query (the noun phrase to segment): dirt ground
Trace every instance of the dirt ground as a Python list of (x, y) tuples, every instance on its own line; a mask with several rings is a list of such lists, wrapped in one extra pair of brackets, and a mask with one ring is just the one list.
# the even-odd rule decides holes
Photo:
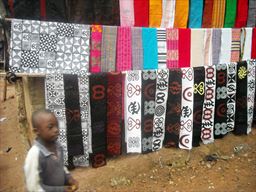
[[(193, 149), (189, 152), (185, 150), (170, 148), (172, 149), (163, 149), (159, 151), (145, 155), (139, 154), (127, 155), (123, 155), (117, 158), (109, 159), (106, 166), (97, 169), (91, 168), (78, 168), (72, 171), (73, 176), (79, 181), (80, 187), (79, 192), (100, 192), (115, 191), (126, 192), (135, 191), (139, 192), (143, 191), (150, 192), (181, 192), (194, 191), (198, 192), (213, 191), (224, 192), (228, 191), (237, 192), (251, 192), (256, 191), (256, 128), (252, 133), (246, 136), (236, 136), (232, 134), (227, 135), (225, 138), (217, 140), (213, 144), (201, 146)], [(0, 103), (0, 119), (7, 118), (0, 122), (0, 192), (4, 192), (25, 191), (24, 182), (24, 178), (22, 169), (25, 156), (28, 149), (28, 145), (18, 125), (17, 108), (17, 104), (12, 85), (8, 87), (7, 101)], [(1, 100), (3, 88), (0, 85)]]

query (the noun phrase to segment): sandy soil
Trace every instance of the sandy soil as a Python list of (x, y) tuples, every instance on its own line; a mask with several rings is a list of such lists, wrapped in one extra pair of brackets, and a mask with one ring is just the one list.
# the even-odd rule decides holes
[[(152, 192), (178, 192), (197, 191), (195, 192), (214, 191), (251, 192), (256, 191), (256, 131), (255, 128), (249, 136), (237, 136), (230, 134), (222, 139), (216, 140), (214, 144), (201, 146), (193, 149), (189, 152), (181, 149), (163, 149), (159, 151), (145, 155), (138, 154), (128, 155), (123, 155), (119, 157), (108, 160), (108, 164), (103, 167), (95, 169), (91, 168), (78, 168), (72, 171), (73, 176), (79, 181), (80, 185), (79, 191), (83, 192), (116, 191), (135, 191), (139, 192), (143, 191)], [(24, 160), (28, 147), (26, 140), (22, 134), (22, 130), (18, 127), (17, 104), (13, 90), (13, 86), (8, 86), (8, 90), (7, 101), (0, 103), (0, 119), (5, 116), (7, 119), (0, 123), (0, 192), (24, 191), (24, 178), (22, 168)], [(212, 155), (214, 161), (208, 161), (204, 158), (208, 155)], [(0, 85), (0, 100), (2, 95), (2, 88)], [(8, 152), (4, 152), (10, 147), (12, 149)]]

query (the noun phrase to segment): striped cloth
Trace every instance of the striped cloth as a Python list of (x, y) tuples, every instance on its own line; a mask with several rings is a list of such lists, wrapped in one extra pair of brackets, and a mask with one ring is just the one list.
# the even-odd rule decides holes
[(222, 28), (224, 24), (225, 12), (225, 6), (226, 0), (214, 0), (213, 9), (212, 24), (211, 23), (212, 28)]
[(247, 22), (247, 27), (255, 27), (256, 25), (256, 1), (254, 0), (249, 0), (249, 10)]
[(204, 1), (202, 0), (192, 0), (194, 1), (190, 1), (189, 19), (189, 28), (201, 28), (202, 24), (203, 8)]
[(226, 0), (226, 9), (225, 18), (224, 27), (227, 28), (233, 28), (235, 23), (237, 7), (237, 0)]
[(239, 61), (240, 55), (240, 38), (241, 30), (239, 29), (232, 29), (232, 40), (231, 55), (231, 62), (235, 62)]
[(102, 33), (102, 26), (100, 25), (92, 25), (91, 30), (91, 45), (90, 54), (90, 72), (100, 72), (101, 70), (101, 65), (100, 67), (101, 61), (101, 51)]
[(133, 0), (119, 0), (120, 12), (120, 22), (121, 26), (134, 26), (134, 4)]
[(134, 18), (135, 22), (134, 25), (137, 26), (144, 27), (148, 27), (149, 25), (149, 16), (148, 18), (149, 12), (149, 0), (135, 0), (134, 3)]
[(142, 28), (133, 27), (132, 30), (132, 66), (133, 64), (132, 69), (135, 70), (142, 70), (143, 68), (143, 54), (142, 37)]
[(186, 28), (187, 26), (189, 11), (189, 0), (179, 0), (177, 1), (176, 2), (175, 14), (174, 27), (177, 28)]
[(157, 37), (158, 53), (158, 68), (161, 69), (166, 68), (167, 52), (166, 34), (166, 29), (162, 28), (158, 28), (157, 31)]
[(237, 0), (237, 13), (236, 17), (235, 26), (237, 28), (245, 27), (247, 22), (248, 14), (248, 0)]
[(172, 29), (168, 28), (166, 29), (167, 37), (167, 67), (170, 68), (176, 68), (178, 67), (179, 53), (179, 46), (178, 48), (179, 42), (179, 30), (177, 29)]
[(202, 27), (205, 28), (210, 28), (211, 26), (212, 19), (213, 5), (213, 0), (205, 0), (204, 8), (203, 17), (203, 22)]
[(191, 55), (190, 53), (191, 59), (191, 66), (193, 67), (204, 66), (204, 43), (205, 29), (191, 29)]
[(162, 17), (161, 26), (162, 28), (166, 28), (170, 27), (172, 28), (174, 24), (175, 8), (176, 0), (162, 0)]
[(162, 1), (160, 0), (149, 0), (149, 27), (160, 27), (161, 23), (162, 15)]

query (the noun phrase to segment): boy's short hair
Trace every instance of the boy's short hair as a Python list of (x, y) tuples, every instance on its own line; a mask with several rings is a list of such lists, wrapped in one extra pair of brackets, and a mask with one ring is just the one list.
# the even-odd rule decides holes
[(54, 116), (54, 113), (48, 109), (40, 109), (38, 110), (33, 112), (32, 115), (32, 124), (33, 128), (34, 128), (38, 127), (37, 120), (38, 115), (43, 114), (53, 114)]

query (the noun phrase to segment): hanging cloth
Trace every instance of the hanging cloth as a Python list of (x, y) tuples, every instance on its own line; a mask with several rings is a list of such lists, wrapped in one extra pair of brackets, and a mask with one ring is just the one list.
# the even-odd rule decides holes
[(234, 133), (238, 135), (245, 134), (247, 134), (247, 122), (248, 124), (247, 113), (247, 84), (248, 86), (247, 77), (247, 61), (237, 62), (237, 80), (236, 99), (236, 107), (235, 122), (235, 126)]
[(193, 133), (192, 146), (195, 147), (200, 146), (201, 136), (202, 116), (202, 112), (204, 99), (205, 93), (204, 88), (205, 90), (204, 84), (205, 86), (205, 71), (204, 67), (194, 67), (194, 88), (193, 86), (194, 92), (194, 96), (193, 115)]
[(174, 24), (175, 10), (175, 8), (176, 0), (162, 0), (162, 16), (161, 27), (164, 28), (169, 28), (167, 27), (173, 28)]
[(213, 11), (213, 0), (205, 0), (203, 15), (203, 22), (202, 27), (205, 28), (210, 28), (211, 26)]
[(248, 0), (237, 0), (237, 13), (235, 23), (235, 27), (238, 28), (245, 27), (247, 22), (248, 14)]
[(153, 122), (153, 130), (152, 147), (152, 151), (156, 151), (162, 148), (163, 143), (165, 134), (165, 124), (166, 112), (166, 108), (168, 92), (169, 73), (169, 69), (160, 69), (158, 70), (157, 71), (156, 89), (155, 104), (155, 110)]
[(191, 37), (191, 30), (189, 29), (179, 29), (179, 66), (177, 66), (181, 68), (184, 67), (190, 67), (190, 55)]
[(90, 154), (90, 158), (92, 163), (92, 167), (96, 168), (99, 167), (106, 165), (106, 154), (107, 142), (106, 143), (107, 120), (107, 73), (95, 73), (97, 74), (92, 74), (89, 76), (90, 92), (91, 114), (91, 118), (92, 136), (93, 140), (92, 141), (92, 154)]
[(219, 63), (219, 60), (221, 48), (221, 33), (222, 33), (221, 29), (212, 29), (212, 64), (214, 65)]
[(231, 53), (232, 37), (232, 29), (228, 28), (226, 29), (221, 29), (221, 47), (219, 59), (219, 63), (229, 63), (231, 59)]
[(142, 36), (142, 28), (133, 27), (131, 30), (132, 34), (132, 67), (133, 70), (142, 70), (143, 68), (143, 53)]
[(227, 130), (227, 65), (225, 64), (217, 64), (216, 67), (216, 90), (215, 105), (215, 109), (214, 132), (214, 138), (221, 138), (225, 135), (226, 135), (228, 131)]
[(192, 0), (194, 1), (190, 1), (189, 19), (189, 28), (201, 28), (202, 24), (203, 12), (203, 7), (204, 1), (202, 0)]
[(193, 89), (194, 83), (194, 75), (193, 68), (182, 68), (182, 94), (181, 109), (180, 124), (181, 124), (179, 136), (179, 148), (184, 149), (192, 149), (193, 119), (193, 115), (194, 95)]
[(139, 0), (141, 1), (135, 0), (134, 3), (134, 14), (135, 26), (144, 27), (148, 27), (149, 25), (149, 0)]
[(213, 143), (214, 141), (214, 119), (215, 99), (215, 95), (216, 79), (216, 75), (215, 66), (205, 66), (205, 94), (203, 106), (202, 119), (201, 139), (205, 145), (206, 144)]
[(126, 141), (127, 153), (141, 153), (141, 100), (141, 71), (137, 70), (138, 71), (127, 71), (126, 75), (125, 84), (125, 90), (126, 88), (125, 95), (125, 125)]
[(97, 72), (101, 72), (101, 53), (102, 35), (102, 26), (100, 25), (92, 25), (91, 30), (91, 43), (90, 48), (91, 46), (90, 53), (90, 72), (96, 73)]
[(240, 57), (240, 40), (241, 30), (239, 29), (232, 29), (232, 40), (231, 55), (231, 62), (235, 62), (239, 61)]
[(158, 67), (158, 59), (157, 40), (157, 30), (154, 28), (142, 28), (142, 34), (143, 52), (143, 69), (157, 69)]
[(119, 0), (120, 12), (120, 22), (121, 26), (134, 26), (134, 0)]
[(162, 15), (162, 1), (160, 0), (149, 0), (149, 27), (160, 27), (161, 23)]
[(156, 83), (156, 71), (154, 70), (143, 70), (142, 73), (142, 101), (141, 105), (142, 115), (141, 123), (142, 145), (142, 153), (147, 153), (152, 151), (152, 144), (153, 128), (153, 124), (155, 109), (155, 103)]
[(177, 0), (176, 3), (175, 9), (175, 13), (174, 28), (187, 28), (188, 17), (189, 13), (189, 0)]
[(227, 130), (228, 132), (233, 131), (235, 126), (235, 122), (236, 100), (236, 96), (237, 72), (237, 65), (235, 62), (231, 62), (227, 64)]
[(249, 134), (251, 132), (252, 128), (253, 117), (253, 113), (255, 102), (254, 104), (255, 92), (255, 83), (256, 61), (254, 60), (248, 60), (247, 63), (248, 70), (247, 77), (247, 102), (248, 100), (247, 107), (247, 122), (248, 120), (247, 134)]
[(167, 37), (167, 67), (170, 68), (176, 68), (178, 67), (179, 55), (179, 46), (178, 48), (179, 42), (179, 31), (178, 29), (174, 29), (168, 28), (166, 29)]
[(107, 80), (108, 84), (107, 89), (107, 154), (110, 156), (120, 155), (122, 150), (121, 149), (122, 121), (122, 74), (117, 72), (113, 73), (109, 72), (108, 74), (107, 72)]
[(168, 95), (166, 111), (165, 126), (165, 131), (164, 146), (167, 147), (178, 147), (179, 143), (180, 122), (181, 110), (182, 87), (182, 73), (180, 68), (174, 68), (169, 70), (169, 84)]
[(247, 22), (247, 27), (255, 27), (256, 25), (256, 1), (254, 0), (249, 0), (249, 10)]
[(167, 48), (166, 33), (166, 29), (162, 28), (157, 28), (157, 38), (158, 54), (158, 68), (160, 69), (164, 69), (166, 68), (167, 54)]
[(115, 26), (103, 26), (102, 40), (101, 49), (101, 69), (103, 72), (114, 71), (115, 71), (116, 61), (116, 47), (117, 31), (117, 27)]
[(252, 44), (251, 53), (251, 57), (252, 59), (256, 59), (256, 28), (253, 28), (252, 35)]
[(132, 68), (132, 39), (131, 28), (129, 27), (118, 27), (117, 38), (117, 50), (116, 67), (116, 71), (120, 71), (131, 70)]
[(224, 26), (225, 12), (225, 8), (226, 0), (214, 0), (213, 5), (212, 22), (211, 27), (214, 28), (222, 28)]
[(191, 60), (191, 66), (193, 67), (204, 66), (204, 55), (205, 49), (204, 44), (204, 40), (206, 33), (205, 29), (191, 29), (191, 54), (190, 52)]
[(237, 7), (237, 0), (226, 0), (226, 7), (225, 18), (224, 27), (227, 28), (233, 28), (235, 24), (236, 15)]
[(250, 28), (242, 28), (241, 31), (242, 29), (241, 36), (241, 58), (242, 60), (246, 60), (251, 59), (252, 42), (252, 30), (254, 29)]
[(212, 64), (212, 29), (205, 29), (204, 44), (204, 65), (209, 66), (213, 65)]

